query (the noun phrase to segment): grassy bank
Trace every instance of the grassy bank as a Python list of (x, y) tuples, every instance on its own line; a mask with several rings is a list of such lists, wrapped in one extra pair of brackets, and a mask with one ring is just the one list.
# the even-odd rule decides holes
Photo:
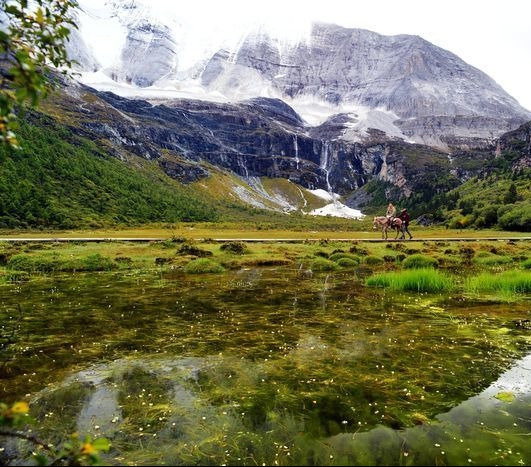
[[(407, 269), (416, 264), (415, 258), (430, 258), (421, 262), (421, 266), (429, 265), (441, 270), (464, 271), (468, 270), (494, 272), (526, 268), (529, 257), (529, 242), (523, 237), (512, 238), (495, 235), (499, 240), (490, 239), (487, 232), (478, 232), (485, 236), (477, 240), (472, 239), (476, 232), (461, 232), (450, 240), (438, 239), (444, 232), (424, 230), (417, 233), (414, 241), (373, 241), (379, 238), (374, 232), (316, 231), (306, 233), (278, 230), (244, 230), (229, 227), (215, 229), (211, 226), (176, 227), (164, 229), (115, 231), (73, 231), (57, 233), (36, 232), (11, 234), (11, 238), (24, 238), (28, 240), (18, 242), (0, 241), (0, 276), (5, 280), (15, 280), (35, 274), (105, 270), (152, 269), (181, 269), (186, 272), (194, 271), (193, 261), (200, 260), (204, 263), (199, 270), (218, 269), (217, 264), (224, 269), (281, 265), (291, 265), (302, 270), (327, 268), (323, 260), (329, 261), (331, 268), (363, 267), (380, 270)], [(101, 241), (31, 241), (32, 235), (51, 238), (101, 238)], [(264, 241), (239, 241), (240, 238), (268, 240)], [(147, 240), (138, 242), (123, 239), (143, 238)], [(461, 237), (469, 239), (465, 242), (452, 241)]]
[[(52, 230), (34, 230), (6, 229), (0, 230), (0, 238), (29, 238), (85, 238), (89, 239), (104, 238), (158, 239), (162, 240), (179, 238), (199, 240), (204, 239), (267, 239), (271, 240), (294, 239), (302, 240), (307, 239), (343, 239), (382, 240), (381, 232), (372, 228), (372, 219), (354, 220), (317, 218), (312, 222), (306, 222), (291, 228), (286, 228), (275, 223), (238, 223), (222, 222), (156, 224), (134, 227), (106, 229)], [(425, 227), (412, 224), (410, 228), (415, 240), (436, 239), (526, 239), (531, 237), (528, 233), (504, 231), (485, 229), (478, 230), (472, 229), (449, 229), (437, 227)], [(389, 240), (394, 240), (394, 233), (389, 233)]]

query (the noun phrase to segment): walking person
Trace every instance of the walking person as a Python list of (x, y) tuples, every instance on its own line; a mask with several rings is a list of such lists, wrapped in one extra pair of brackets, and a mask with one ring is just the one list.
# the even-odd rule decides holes
[(400, 215), (398, 216), (402, 221), (402, 235), (399, 239), (405, 239), (405, 236), (406, 232), (409, 236), (410, 241), (413, 237), (409, 230), (409, 225), (411, 218), (409, 213), (405, 207), (401, 211)]

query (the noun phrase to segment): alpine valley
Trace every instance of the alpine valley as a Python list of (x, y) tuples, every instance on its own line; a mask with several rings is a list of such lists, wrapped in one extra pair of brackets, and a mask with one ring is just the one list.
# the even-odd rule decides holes
[[(263, 28), (247, 32), (236, 43), (205, 47), (204, 52), (190, 61), (185, 28), (176, 17), (158, 14), (146, 0), (83, 0), (77, 15), (78, 29), (73, 31), (68, 45), (70, 57), (77, 62), (75, 80), (66, 81), (35, 111), (28, 112), (20, 131), (27, 155), (1, 155), (12, 159), (11, 180), (24, 176), (32, 187), (13, 186), (23, 194), (19, 200), (1, 200), (0, 222), (4, 227), (23, 226), (69, 227), (133, 222), (218, 219), (243, 210), (253, 210), (290, 215), (310, 214), (357, 218), (383, 211), (387, 202), (409, 207), (415, 218), (446, 223), (449, 227), (476, 226), (531, 231), (530, 179), (531, 169), (531, 114), (489, 77), (452, 53), (413, 35), (386, 36), (370, 31), (316, 22), (306, 36), (289, 40), (275, 36)], [(65, 212), (65, 205), (82, 214), (78, 218)], [(38, 166), (27, 167), (30, 155)], [(24, 196), (40, 200), (32, 204)], [(174, 201), (186, 199), (186, 207)], [(132, 186), (136, 199), (126, 187)], [(56, 209), (59, 198), (63, 207)]]

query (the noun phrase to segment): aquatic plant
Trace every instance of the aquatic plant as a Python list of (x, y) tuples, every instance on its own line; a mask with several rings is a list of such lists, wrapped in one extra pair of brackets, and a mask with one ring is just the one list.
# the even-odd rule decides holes
[(184, 268), (184, 271), (191, 274), (216, 273), (224, 272), (223, 266), (215, 261), (207, 258), (199, 258), (189, 262)]
[(514, 294), (523, 295), (527, 295), (531, 294), (531, 273), (527, 271), (522, 271), (513, 270), (501, 272), (497, 274), (485, 272), (468, 278), (465, 283), (465, 287), (468, 292), (477, 293), (497, 293), (503, 296), (510, 296)]
[(452, 279), (448, 274), (428, 268), (422, 268), (420, 269), (414, 269), (410, 270), (384, 273), (369, 277), (366, 281), (367, 286), (390, 288), (391, 290), (433, 293), (448, 291), (454, 287), (454, 283)]

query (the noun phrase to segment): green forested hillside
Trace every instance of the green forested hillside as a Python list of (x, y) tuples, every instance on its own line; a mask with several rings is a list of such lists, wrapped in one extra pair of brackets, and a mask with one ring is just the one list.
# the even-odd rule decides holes
[[(435, 194), (429, 203), (418, 205), (417, 209), (432, 213), (434, 222), (444, 224), (449, 228), (497, 228), (503, 230), (531, 232), (531, 170), (525, 162), (525, 152), (515, 151), (508, 148), (497, 155), (487, 153), (476, 155), (475, 160), (477, 174), (455, 188), (442, 193)], [(457, 163), (462, 167), (469, 162), (467, 158), (464, 163), (458, 159)]]
[(415, 190), (409, 198), (401, 197), (397, 188), (390, 183), (374, 178), (362, 188), (371, 195), (371, 204), (366, 207), (365, 212), (383, 213), (389, 199), (394, 200), (398, 205), (408, 207), (414, 218), (422, 218), (427, 222), (445, 226), (452, 229), (471, 228), (481, 229), (485, 228), (512, 231), (531, 232), (531, 170), (525, 161), (527, 149), (523, 147), (515, 149), (515, 144), (496, 155), (490, 150), (461, 152), (453, 159), (454, 166), (458, 171), (469, 174), (468, 181), (462, 182), (457, 177), (447, 175), (451, 170), (439, 170), (435, 163), (426, 164), (430, 161), (429, 156), (423, 160), (405, 153), (405, 164), (414, 165), (416, 174), (410, 170), (411, 182), (416, 175), (418, 181), (414, 183)]
[[(18, 133), (22, 150), (0, 147), (0, 229), (73, 229), (127, 226), (153, 223), (234, 221), (266, 226), (272, 224), (306, 229), (316, 225), (350, 225), (350, 221), (337, 218), (318, 218), (297, 213), (286, 214), (255, 208), (227, 195), (227, 182), (217, 178), (197, 184), (184, 185), (164, 174), (157, 163), (133, 155), (126, 161), (111, 156), (101, 147), (41, 114), (27, 122), (22, 122)], [(437, 174), (447, 173), (433, 164), (419, 172), (414, 194), (408, 199), (392, 197), (400, 207), (409, 207), (414, 219), (423, 219), (450, 228), (490, 228), (527, 232), (531, 232), (531, 170), (524, 164), (514, 170), (523, 154), (512, 147), (498, 156), (474, 157), (477, 165), (474, 170), (478, 174), (459, 186), (457, 178), (437, 178)], [(368, 215), (385, 212), (388, 196), (394, 192), (390, 183), (374, 179), (362, 188), (370, 194), (362, 211)], [(468, 163), (466, 157), (460, 156), (460, 166)], [(406, 162), (412, 157), (406, 153)]]
[(20, 124), (19, 137), (22, 150), (11, 150), (5, 147), (0, 148), (0, 228), (66, 228), (99, 227), (123, 224), (136, 224), (154, 222), (197, 221), (216, 221), (219, 215), (213, 204), (162, 174), (156, 164), (138, 158), (137, 166), (133, 167), (105, 154), (89, 141), (72, 135), (67, 128), (55, 126), (49, 119), (41, 125)]
[(503, 230), (531, 232), (531, 169), (525, 169), (515, 172), (508, 170), (500, 169), (482, 177), (476, 177), (466, 182), (459, 187), (438, 198), (439, 207), (436, 213), (436, 220), (441, 220), (450, 228), (462, 228), (466, 227), (483, 228), (499, 228)]

